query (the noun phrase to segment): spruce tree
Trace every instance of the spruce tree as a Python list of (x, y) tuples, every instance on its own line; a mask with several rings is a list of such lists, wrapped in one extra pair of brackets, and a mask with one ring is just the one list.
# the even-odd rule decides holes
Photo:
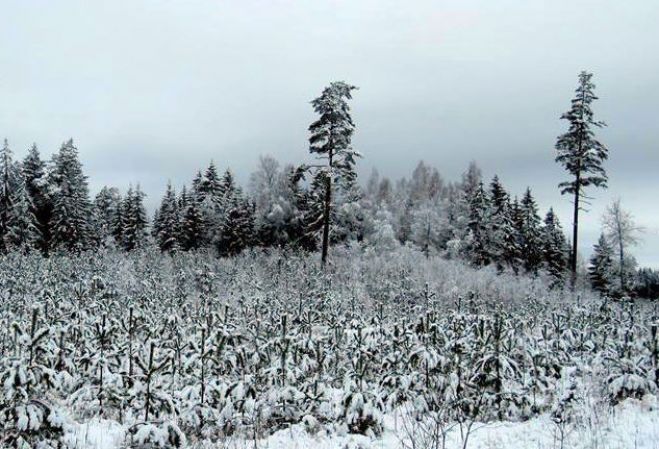
[(510, 204), (510, 211), (514, 232), (515, 239), (518, 250), (518, 264), (514, 270), (517, 275), (523, 263), (523, 254), (524, 240), (522, 230), (523, 230), (525, 218), (519, 201), (517, 197), (514, 197)]
[(603, 295), (609, 294), (611, 289), (613, 277), (613, 251), (604, 234), (602, 234), (599, 239), (597, 244), (594, 245), (593, 252), (590, 260), (589, 273), (590, 282), (593, 289), (599, 292)]
[(496, 263), (498, 271), (502, 271), (506, 266), (514, 270), (517, 268), (519, 256), (519, 249), (514, 226), (509, 196), (505, 190), (498, 177), (495, 175), (490, 185), (490, 209), (487, 217), (489, 229), (488, 230), (488, 251), (490, 258)]
[(164, 196), (157, 214), (157, 221), (154, 221), (154, 236), (161, 251), (166, 252), (175, 252), (179, 247), (179, 238), (180, 220), (177, 197), (171, 182), (169, 182)]
[(201, 171), (202, 170), (198, 170), (192, 182), (192, 195), (197, 201), (201, 202), (203, 199), (202, 185), (203, 181), (203, 175)]
[[(189, 194), (189, 199), (197, 202), (202, 216), (204, 227), (202, 231), (202, 245), (209, 245), (217, 240), (221, 224), (222, 200), (222, 181), (212, 160), (203, 174), (200, 170), (193, 180), (191, 192)], [(181, 209), (179, 213), (184, 214), (186, 209)]]
[(488, 244), (487, 215), (489, 207), (489, 200), (483, 186), (482, 182), (479, 182), (478, 187), (474, 189), (470, 189), (469, 207), (468, 224), (469, 233), (468, 238), (468, 248), (469, 258), (474, 265), (480, 267), (490, 263), (490, 257), (487, 250)]
[(659, 271), (648, 268), (640, 268), (637, 273), (634, 292), (640, 297), (655, 300), (659, 299)]
[(556, 144), (557, 155), (556, 162), (560, 163), (573, 178), (569, 181), (560, 183), (561, 194), (569, 194), (573, 196), (573, 224), (572, 247), (570, 266), (572, 273), (572, 285), (575, 285), (577, 266), (579, 214), (585, 193), (585, 189), (591, 186), (606, 188), (607, 184), (607, 176), (602, 164), (608, 157), (608, 149), (595, 138), (594, 129), (605, 126), (604, 122), (596, 121), (591, 106), (592, 102), (598, 98), (594, 93), (595, 85), (591, 82), (592, 74), (584, 71), (579, 74), (579, 81), (575, 96), (572, 100), (570, 110), (562, 115), (561, 119), (569, 121), (569, 128), (566, 133), (558, 137)]
[(146, 216), (146, 212), (143, 204), (144, 194), (138, 185), (135, 189), (130, 186), (126, 195), (122, 209), (122, 245), (125, 250), (130, 251), (144, 246), (146, 242), (148, 221)]
[(536, 203), (529, 188), (528, 187), (521, 201), (520, 206), (521, 214), (522, 218), (520, 231), (522, 243), (521, 252), (525, 270), (530, 273), (537, 274), (541, 266), (543, 259), (542, 248), (541, 219), (539, 215)]
[(187, 187), (184, 185), (182, 188), (180, 193), (178, 197), (178, 207), (181, 212), (184, 211), (193, 199), (193, 194), (189, 193)]
[(0, 149), (0, 251), (4, 253), (8, 250), (5, 245), (5, 238), (8, 232), (9, 217), (12, 207), (13, 193), (18, 180), (17, 168), (13, 160), (13, 154), (9, 147), (7, 139), (5, 139), (2, 149)]
[(202, 213), (196, 201), (189, 201), (183, 212), (180, 227), (180, 232), (181, 248), (186, 251), (199, 249), (203, 245), (204, 229), (204, 222)]
[(558, 220), (551, 207), (545, 217), (544, 222), (542, 239), (543, 243), (542, 253), (543, 253), (544, 264), (549, 274), (553, 280), (552, 285), (558, 287), (563, 286), (568, 262), (567, 257), (569, 253), (565, 236)]
[(40, 235), (37, 225), (37, 221), (34, 215), (30, 197), (27, 193), (24, 180), (20, 177), (15, 186), (10, 199), (11, 207), (8, 212), (7, 219), (6, 232), (4, 236), (4, 246), (7, 251), (18, 251), (24, 253), (39, 249), (39, 241)]
[(44, 254), (48, 254), (48, 243), (50, 240), (50, 230), (49, 225), (52, 212), (52, 202), (49, 194), (48, 183), (46, 172), (46, 164), (41, 158), (36, 144), (33, 144), (30, 148), (22, 163), (22, 172), (25, 182), (25, 187), (30, 199), (31, 209), (32, 213), (36, 220), (37, 229), (39, 233), (38, 238), (38, 247)]
[[(465, 253), (470, 251), (471, 228), (470, 224), (473, 212), (471, 202), (474, 197), (476, 191), (480, 189), (482, 184), (482, 176), (480, 168), (472, 161), (469, 165), (467, 171), (463, 173), (461, 182), (449, 185), (446, 190), (448, 230), (447, 248), (449, 257), (454, 257), (463, 256), (470, 260), (470, 255)], [(484, 220), (487, 214), (487, 209), (482, 215), (481, 219)], [(486, 222), (482, 222), (483, 226), (487, 226)], [(484, 251), (488, 249), (483, 245)], [(481, 195), (485, 196), (484, 190)]]
[(58, 153), (53, 156), (52, 169), (49, 175), (49, 179), (52, 190), (53, 202), (53, 209), (50, 226), (52, 235), (51, 247), (69, 250), (80, 250), (88, 248), (92, 242), (92, 232), (90, 223), (91, 207), (88, 190), (87, 179), (83, 173), (82, 166), (78, 158), (78, 151), (71, 139), (62, 145)]
[(111, 225), (110, 229), (116, 245), (123, 247), (124, 216), (125, 203), (124, 199), (119, 193), (116, 199), (116, 204), (114, 213), (111, 219)]
[(310, 125), (309, 151), (327, 162), (318, 170), (322, 175), (322, 180), (324, 184), (321, 263), (324, 267), (327, 261), (329, 247), (332, 206), (332, 191), (333, 183), (352, 182), (357, 177), (354, 168), (359, 153), (352, 148), (351, 142), (355, 127), (351, 116), (348, 102), (352, 97), (352, 91), (357, 88), (344, 82), (333, 82), (325, 88), (320, 96), (312, 101), (313, 109), (320, 117)]
[(198, 189), (199, 193), (210, 197), (216, 201), (221, 197), (222, 191), (222, 181), (219, 176), (215, 165), (213, 161), (211, 161), (208, 167), (199, 181)]
[(252, 245), (254, 236), (254, 210), (253, 206), (249, 200), (243, 196), (241, 189), (236, 188), (230, 198), (227, 198), (226, 211), (226, 215), (218, 245), (218, 253), (222, 256), (229, 256), (236, 255)]
[(290, 240), (291, 246), (307, 251), (317, 251), (317, 241), (316, 234), (322, 225), (322, 207), (314, 207), (321, 203), (315, 200), (314, 195), (307, 189), (300, 185), (301, 181), (305, 179), (306, 168), (302, 166), (300, 167), (291, 167), (287, 175), (288, 186), (291, 193), (292, 198), (294, 214), (291, 220), (288, 233)]
[(219, 198), (221, 198), (220, 204), (223, 205), (223, 203), (230, 203), (236, 191), (237, 187), (235, 181), (234, 176), (231, 170), (227, 169), (224, 173), (220, 182), (219, 183)]

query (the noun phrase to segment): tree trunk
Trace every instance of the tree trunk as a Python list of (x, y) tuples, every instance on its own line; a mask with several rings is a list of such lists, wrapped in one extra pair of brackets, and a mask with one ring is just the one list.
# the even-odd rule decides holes
[(624, 294), (626, 288), (625, 284), (624, 273), (625, 268), (624, 267), (624, 248), (623, 235), (621, 227), (622, 213), (618, 211), (617, 223), (617, 227), (619, 244), (619, 259), (620, 267), (619, 271), (620, 283), (620, 293)]
[(577, 179), (574, 197), (573, 226), (572, 250), (570, 267), (571, 269), (571, 285), (573, 291), (576, 287), (577, 267), (578, 236), (579, 203), (580, 201), (580, 176), (577, 174)]
[(324, 201), (323, 220), (322, 248), (321, 265), (324, 269), (326, 265), (328, 255), (329, 243), (329, 237), (330, 221), (331, 209), (332, 187), (332, 173), (333, 155), (330, 149), (329, 156), (329, 162), (328, 160), (329, 171), (327, 175), (325, 197)]
[(429, 219), (427, 223), (426, 233), (425, 252), (426, 259), (429, 259), (430, 236), (430, 224)]

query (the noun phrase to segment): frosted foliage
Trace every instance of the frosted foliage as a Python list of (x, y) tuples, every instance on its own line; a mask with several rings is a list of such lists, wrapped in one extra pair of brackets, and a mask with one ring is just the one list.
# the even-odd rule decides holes
[(387, 227), (388, 212), (383, 209), (376, 215), (384, 223), (381, 239), (335, 248), (331, 266), (321, 271), (317, 257), (276, 249), (221, 258), (203, 251), (166, 254), (152, 248), (137, 248), (129, 253), (109, 248), (72, 257), (65, 255), (10, 254), (0, 262), (0, 289), (4, 299), (0, 311), (0, 402), (1, 447), (132, 448), (212, 447), (219, 444), (277, 441), (288, 431), (316, 436), (321, 441), (365, 444), (414, 438), (444, 438), (455, 442), (458, 435), (499, 423), (513, 427), (543, 422), (542, 432), (558, 432), (566, 442), (572, 434), (594, 426), (589, 410), (617, 411), (631, 403), (650, 404), (656, 393), (657, 334), (651, 307), (641, 302), (615, 303), (584, 290), (577, 296), (550, 286), (553, 276), (520, 276), (488, 266), (481, 269), (425, 251), (417, 245), (400, 245)]

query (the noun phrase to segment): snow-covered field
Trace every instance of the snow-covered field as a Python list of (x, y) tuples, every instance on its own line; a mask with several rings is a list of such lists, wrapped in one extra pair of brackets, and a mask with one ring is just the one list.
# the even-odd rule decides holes
[[(571, 426), (561, 446), (560, 435), (554, 422), (547, 414), (523, 422), (505, 422), (479, 423), (467, 442), (470, 449), (555, 449), (560, 447), (575, 449), (659, 449), (659, 410), (654, 396), (648, 396), (643, 401), (627, 400), (615, 408), (590, 411), (590, 422)], [(308, 449), (375, 449), (430, 448), (435, 446), (414, 446), (400, 421), (404, 419), (394, 413), (385, 417), (385, 429), (381, 436), (352, 435), (338, 430), (331, 431), (325, 429), (310, 433), (304, 424), (297, 424), (255, 441), (242, 438), (229, 438), (208, 447), (231, 449)], [(127, 429), (114, 421), (96, 419), (87, 423), (76, 425), (69, 439), (75, 449), (118, 449), (124, 447)], [(457, 427), (448, 432), (445, 449), (463, 448), (464, 441)]]
[(378, 254), (355, 247), (334, 249), (331, 268), (322, 272), (314, 255), (248, 253), (228, 260), (201, 253), (169, 256), (153, 251), (125, 253), (103, 252), (76, 257), (6, 257), (0, 265), (0, 447), (9, 449), (302, 448), (380, 448), (421, 449), (458, 448), (654, 448), (659, 440), (659, 417), (656, 406), (659, 347), (657, 321), (652, 304), (607, 301), (582, 290), (576, 293), (549, 289), (544, 279), (496, 273), (493, 269), (474, 270), (458, 262), (425, 256), (412, 248), (401, 248), (393, 254)]

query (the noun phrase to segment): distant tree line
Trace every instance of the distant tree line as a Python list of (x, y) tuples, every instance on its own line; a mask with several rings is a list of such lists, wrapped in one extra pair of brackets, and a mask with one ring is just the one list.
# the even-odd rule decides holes
[(562, 284), (567, 266), (569, 248), (557, 218), (550, 208), (542, 220), (530, 188), (519, 199), (510, 195), (496, 176), (486, 185), (476, 164), (472, 163), (459, 182), (446, 182), (436, 169), (420, 162), (410, 178), (393, 182), (374, 171), (363, 188), (354, 175), (338, 177), (334, 185), (330, 220), (324, 220), (327, 170), (310, 170), (304, 166), (282, 166), (272, 157), (260, 157), (258, 169), (250, 176), (248, 192), (237, 184), (230, 169), (220, 173), (213, 162), (195, 174), (190, 185), (177, 190), (169, 183), (153, 218), (149, 221), (144, 205), (144, 195), (139, 186), (131, 186), (123, 196), (116, 187), (103, 187), (92, 201), (74, 142), (69, 139), (48, 163), (42, 160), (35, 144), (21, 162), (15, 162), (7, 141), (0, 151), (0, 231), (2, 251), (40, 251), (45, 255), (60, 251), (80, 251), (103, 246), (129, 251), (155, 244), (163, 252), (210, 250), (221, 256), (231, 256), (253, 247), (316, 251), (322, 246), (324, 224), (329, 223), (328, 239), (334, 244), (357, 242), (374, 251), (386, 251), (400, 244), (415, 245), (427, 256), (435, 255), (466, 260), (474, 266), (494, 265), (500, 270), (537, 274), (543, 269)]
[[(237, 184), (230, 169), (220, 172), (213, 162), (195, 175), (190, 184), (177, 191), (170, 182), (152, 220), (148, 219), (140, 186), (130, 186), (123, 196), (116, 187), (103, 187), (92, 201), (74, 141), (65, 142), (48, 163), (42, 160), (35, 144), (21, 162), (15, 161), (6, 139), (0, 154), (0, 251), (41, 251), (45, 256), (58, 251), (78, 251), (104, 246), (128, 251), (152, 245), (167, 253), (198, 250), (214, 251), (220, 256), (232, 256), (250, 248), (282, 248), (301, 251), (321, 251), (324, 266), (330, 245), (358, 243), (374, 251), (386, 251), (397, 245), (413, 245), (425, 254), (464, 260), (477, 267), (492, 265), (498, 270), (535, 275), (546, 272), (555, 287), (564, 286), (568, 272), (576, 273), (578, 214), (584, 201), (583, 189), (590, 186), (606, 187), (606, 175), (601, 164), (607, 157), (607, 149), (596, 140), (591, 128), (604, 125), (594, 120), (590, 105), (595, 98), (590, 74), (583, 72), (570, 111), (562, 117), (570, 122), (570, 130), (557, 140), (558, 160), (575, 179), (561, 184), (562, 192), (574, 195), (575, 208), (572, 248), (552, 208), (542, 217), (529, 187), (519, 198), (510, 194), (496, 175), (487, 183), (473, 162), (458, 182), (446, 182), (437, 170), (420, 161), (410, 178), (393, 182), (374, 171), (364, 186), (358, 185), (355, 164), (360, 154), (352, 148), (351, 138), (355, 128), (348, 103), (355, 87), (342, 82), (332, 83), (311, 103), (319, 118), (310, 125), (309, 152), (321, 162), (282, 166), (273, 157), (260, 157), (258, 169), (251, 175), (247, 192)], [(635, 238), (632, 231), (616, 235), (614, 221), (608, 224), (608, 237), (597, 243), (590, 265), (590, 283), (605, 295), (611, 293), (612, 271), (617, 270), (619, 291), (630, 290), (636, 276), (623, 251)], [(617, 269), (610, 244), (619, 246)]]

